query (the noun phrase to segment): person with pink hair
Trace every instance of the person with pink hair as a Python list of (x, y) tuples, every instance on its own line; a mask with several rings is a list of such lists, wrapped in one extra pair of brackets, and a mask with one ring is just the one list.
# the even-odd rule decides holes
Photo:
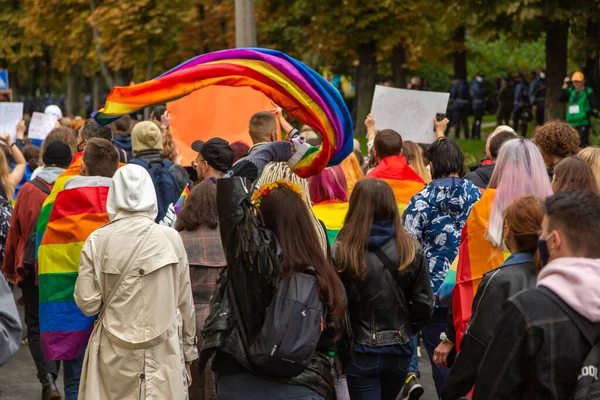
[(463, 231), (457, 262), (456, 285), (452, 293), (452, 307), (454, 323), (446, 333), (450, 340), (441, 344), (436, 351), (438, 358), (444, 359), (454, 345), (459, 345), (471, 316), (473, 297), (484, 274), (501, 265), (505, 259), (503, 244), (503, 215), (509, 204), (516, 198), (527, 195), (533, 195), (544, 198), (553, 194), (551, 185), (541, 153), (531, 141), (523, 138), (507, 141), (501, 148), (491, 180), (481, 199), (473, 207)]
[(333, 244), (338, 233), (344, 224), (344, 220), (348, 210), (348, 184), (344, 172), (340, 166), (334, 166), (325, 169), (318, 174), (309, 178), (308, 184), (310, 196), (313, 206), (313, 210), (316, 216), (325, 226), (329, 243)]

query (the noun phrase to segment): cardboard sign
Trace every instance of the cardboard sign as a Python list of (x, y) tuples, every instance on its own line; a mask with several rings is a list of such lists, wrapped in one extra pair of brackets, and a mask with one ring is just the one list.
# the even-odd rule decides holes
[(56, 116), (52, 114), (48, 114), (36, 112), (34, 112), (30, 121), (28, 137), (31, 139), (45, 140), (50, 131), (55, 128), (57, 120)]
[(8, 102), (0, 102), (0, 134), (9, 133), (10, 137), (14, 142), (16, 139), (16, 129), (18, 124), (23, 117), (23, 103), (15, 102), (16, 103)]
[(436, 138), (434, 130), (434, 119), (437, 113), (446, 113), (450, 93), (445, 93), (400, 89), (382, 86), (376, 86), (371, 112), (375, 120), (376, 130), (392, 129), (399, 133), (403, 140), (408, 140), (418, 143), (432, 143)]

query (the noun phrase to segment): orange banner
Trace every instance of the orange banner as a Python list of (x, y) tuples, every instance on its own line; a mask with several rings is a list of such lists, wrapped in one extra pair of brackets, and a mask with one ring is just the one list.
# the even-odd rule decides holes
[(207, 140), (214, 137), (219, 137), (227, 140), (231, 143), (239, 141), (252, 145), (248, 130), (250, 118), (258, 111), (274, 111), (276, 106), (265, 94), (248, 87), (208, 86), (176, 101), (167, 104), (167, 108), (171, 115), (171, 123), (170, 130), (182, 157), (182, 166), (189, 166), (198, 154), (191, 149), (191, 144), (196, 140)]

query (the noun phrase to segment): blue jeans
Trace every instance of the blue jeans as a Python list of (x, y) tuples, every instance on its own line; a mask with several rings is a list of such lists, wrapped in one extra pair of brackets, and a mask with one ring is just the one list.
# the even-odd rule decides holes
[(410, 362), (410, 356), (406, 355), (384, 354), (366, 354), (356, 352), (353, 361), (346, 365), (346, 376), (351, 400), (395, 400), (402, 388), (404, 384)]
[[(435, 308), (432, 318), (424, 327), (421, 331), (425, 348), (428, 354), (432, 369), (432, 374), (438, 396), (441, 400), (442, 391), (450, 371), (450, 368), (441, 368), (432, 362), (432, 358), (436, 347), (441, 343), (440, 334), (446, 331), (448, 324), (447, 314), (448, 308)], [(413, 350), (413, 355), (410, 363), (409, 374), (416, 374), (420, 379), (420, 374), (416, 349), (418, 344), (418, 336), (416, 336), (409, 342)]]
[(63, 363), (64, 384), (65, 400), (77, 400), (78, 396), (79, 386), (82, 369), (85, 353), (85, 349), (83, 349), (80, 355), (77, 359), (71, 360), (64, 360)]
[(235, 400), (239, 399), (252, 400), (261, 400), (267, 398), (271, 400), (283, 400), (287, 399), (302, 400), (325, 400), (318, 393), (305, 386), (280, 383), (260, 378), (250, 373), (240, 373), (231, 375), (221, 375), (218, 380), (217, 391), (217, 398), (220, 400)]

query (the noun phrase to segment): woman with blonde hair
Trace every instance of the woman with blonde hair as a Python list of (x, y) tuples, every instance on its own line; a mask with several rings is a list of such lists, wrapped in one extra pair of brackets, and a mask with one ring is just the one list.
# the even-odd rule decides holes
[(26, 164), (25, 158), (14, 141), (13, 142), (8, 133), (0, 135), (0, 140), (4, 145), (9, 154), (11, 153), (16, 165), (11, 172), (10, 169), (5, 151), (0, 151), (0, 196), (1, 196), (10, 202), (12, 200), (16, 187), (21, 181), (25, 172)]
[(427, 168), (425, 164), (421, 147), (417, 143), (410, 141), (403, 141), (403, 154), (406, 158), (408, 164), (423, 180), (427, 184), (431, 182), (432, 180), (430, 171)]
[(355, 185), (360, 179), (364, 178), (364, 173), (360, 165), (360, 161), (357, 156), (356, 152), (353, 152), (340, 163), (340, 166), (345, 176), (348, 187), (348, 195), (350, 195)]
[(581, 159), (585, 161), (591, 168), (593, 172), (596, 181), (600, 189), (600, 148), (595, 146), (591, 146), (583, 149), (578, 153), (576, 157)]

